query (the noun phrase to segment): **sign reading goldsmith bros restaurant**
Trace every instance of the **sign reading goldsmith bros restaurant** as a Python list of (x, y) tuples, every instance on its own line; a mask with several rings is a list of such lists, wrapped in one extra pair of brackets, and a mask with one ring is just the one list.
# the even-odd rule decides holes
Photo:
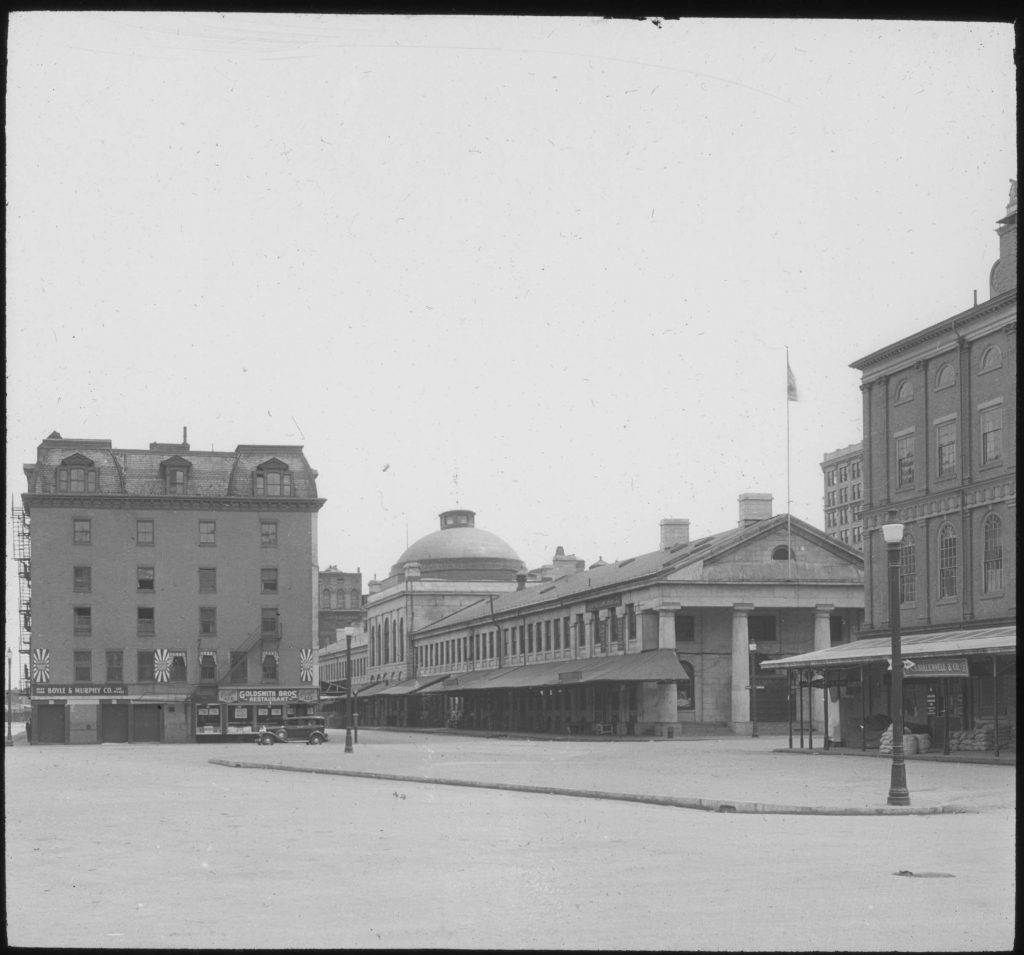
[(314, 688), (223, 688), (218, 690), (218, 701), (225, 703), (271, 703), (294, 702), (315, 703), (318, 699), (318, 689)]
[(31, 689), (32, 698), (55, 697), (115, 697), (127, 695), (126, 687), (122, 685), (86, 684), (48, 684), (34, 683)]

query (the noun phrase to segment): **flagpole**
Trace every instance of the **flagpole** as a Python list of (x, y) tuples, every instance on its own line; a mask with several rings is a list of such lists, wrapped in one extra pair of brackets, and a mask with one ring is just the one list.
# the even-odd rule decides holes
[(789, 558), (787, 562), (788, 566), (788, 575), (792, 579), (793, 557), (791, 526), (790, 465), (790, 413), (789, 408), (791, 401), (789, 385), (791, 373), (788, 346), (787, 344), (786, 349), (787, 383), (786, 406), (786, 499), (787, 521), (787, 543)]

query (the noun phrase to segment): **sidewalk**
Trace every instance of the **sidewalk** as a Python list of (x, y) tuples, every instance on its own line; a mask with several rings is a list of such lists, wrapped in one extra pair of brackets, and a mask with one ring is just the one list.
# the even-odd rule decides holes
[(450, 732), (362, 729), (352, 754), (344, 753), (344, 731), (333, 730), (327, 747), (298, 747), (204, 747), (204, 754), (221, 765), (277, 769), (408, 782), (504, 789), (591, 798), (619, 799), (715, 811), (836, 815), (897, 815), (1014, 810), (1016, 774), (1005, 765), (970, 765), (960, 762), (907, 762), (911, 807), (888, 807), (889, 761), (873, 759), (793, 759), (785, 737), (686, 739), (671, 741), (632, 740), (626, 745), (607, 745), (612, 740), (583, 738), (542, 739), (535, 735), (518, 738), (481, 731)]

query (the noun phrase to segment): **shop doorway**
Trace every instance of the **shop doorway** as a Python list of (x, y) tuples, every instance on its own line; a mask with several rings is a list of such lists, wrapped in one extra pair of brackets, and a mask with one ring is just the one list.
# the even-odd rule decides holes
[(100, 736), (101, 742), (109, 742), (120, 743), (129, 741), (129, 706), (109, 703), (102, 703), (100, 709)]
[(36, 717), (33, 727), (33, 742), (44, 743), (58, 743), (62, 744), (66, 742), (66, 706), (62, 704), (50, 704), (36, 707)]
[(161, 707), (157, 704), (140, 704), (133, 706), (133, 719), (134, 727), (133, 738), (135, 742), (159, 742), (161, 737)]

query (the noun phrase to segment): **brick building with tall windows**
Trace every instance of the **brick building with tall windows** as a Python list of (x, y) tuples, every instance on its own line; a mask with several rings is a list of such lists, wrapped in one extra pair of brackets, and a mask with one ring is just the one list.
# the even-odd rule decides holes
[(865, 589), (864, 625), (855, 646), (797, 657), (783, 663), (786, 668), (814, 668), (844, 681), (849, 689), (845, 736), (854, 742), (866, 716), (890, 714), (887, 662), (891, 651), (887, 548), (880, 531), (883, 524), (903, 524), (904, 534), (899, 551), (899, 608), (905, 666), (904, 719), (927, 729), (930, 745), (946, 752), (982, 750), (1016, 751), (1016, 419), (1017, 379), (1016, 184), (1014, 180), (1005, 216), (997, 224), (1001, 255), (991, 269), (989, 300), (890, 343), (851, 364), (862, 376)]
[(116, 450), (109, 439), (65, 439), (55, 432), (39, 445), (35, 461), (24, 468), (28, 485), (21, 516), (31, 538), (30, 659), (33, 743), (80, 743), (245, 738), (265, 719), (315, 707), (319, 693), (315, 657), (317, 622), (316, 520), (324, 501), (316, 496), (316, 475), (298, 446), (239, 445), (233, 452), (192, 451), (184, 434), (181, 444), (152, 443), (147, 450)]

